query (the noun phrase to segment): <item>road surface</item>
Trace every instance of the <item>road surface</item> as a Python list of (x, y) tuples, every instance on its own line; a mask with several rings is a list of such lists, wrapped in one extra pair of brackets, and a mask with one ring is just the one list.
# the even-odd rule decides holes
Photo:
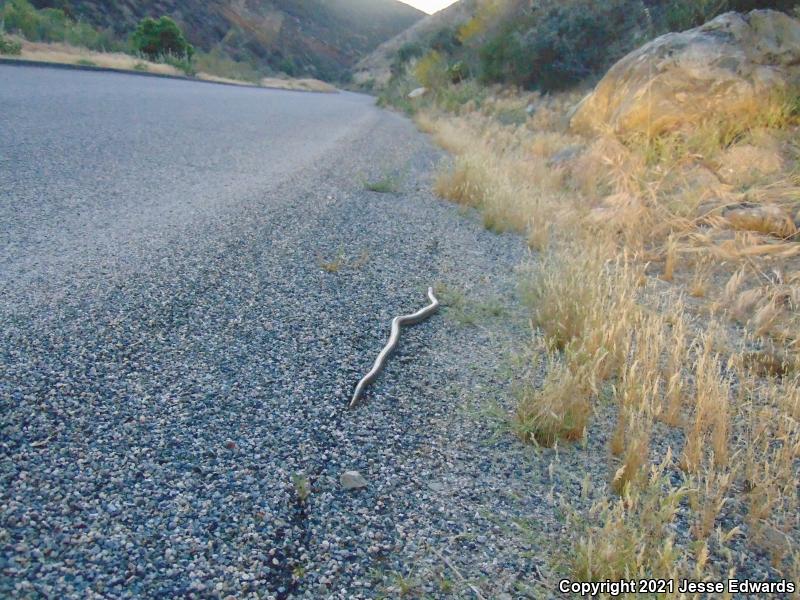
[[(440, 447), (461, 391), (491, 380), (498, 359), (478, 327), (461, 327), (444, 313), (404, 333), (399, 352), (355, 413), (345, 409), (354, 385), (385, 341), (391, 317), (423, 307), (428, 284), (494, 297), (513, 287), (512, 269), (524, 254), (515, 236), (497, 236), (427, 191), (439, 155), (407, 119), (375, 108), (372, 98), (349, 93), (323, 95), (55, 69), (0, 66), (0, 586), (0, 596), (72, 598), (209, 597), (375, 597), (382, 577), (408, 572), (431, 542), (451, 537), (463, 545), (453, 560), (487, 565), (486, 577), (530, 567), (496, 561), (502, 545), (477, 509), (496, 501), (492, 485), (475, 483), (490, 469), (480, 449), (445, 451)], [(370, 485), (353, 493), (340, 489), (339, 475), (359, 469)], [(381, 194), (365, 190), (365, 182), (388, 176), (399, 182), (396, 192)], [(455, 535), (464, 530), (488, 535), (480, 546)], [(461, 483), (442, 483), (448, 473), (461, 473)], [(303, 502), (298, 491), (307, 481), (311, 492)], [(441, 502), (449, 484), (455, 499)]]

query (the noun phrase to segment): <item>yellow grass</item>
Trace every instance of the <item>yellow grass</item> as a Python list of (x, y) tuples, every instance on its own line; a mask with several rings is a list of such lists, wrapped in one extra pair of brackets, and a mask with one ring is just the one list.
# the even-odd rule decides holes
[(18, 58), (42, 62), (75, 65), (87, 61), (99, 67), (122, 70), (139, 70), (154, 73), (178, 76), (182, 75), (181, 71), (169, 65), (151, 62), (121, 53), (102, 53), (59, 43), (44, 43), (21, 40), (22, 46), (22, 53)]
[(332, 85), (316, 79), (291, 79), (269, 78), (265, 78), (261, 80), (261, 86), (269, 88), (301, 91), (305, 91), (329, 93), (336, 93), (338, 90)]
[[(18, 39), (22, 46), (22, 53), (16, 57), (8, 57), (47, 63), (92, 66), (123, 71), (136, 71), (181, 77), (185, 76), (183, 72), (173, 66), (149, 61), (123, 53), (110, 53), (98, 52), (61, 43), (42, 43)], [(334, 86), (316, 79), (296, 79), (264, 78), (260, 83), (261, 87), (290, 90), (315, 92), (334, 93), (338, 91)], [(196, 79), (233, 85), (257, 86), (253, 83), (214, 75), (202, 72), (196, 75)]]
[[(442, 165), (434, 186), (438, 195), (481, 211), (487, 228), (522, 232), (538, 254), (524, 279), (533, 323), (548, 352), (544, 382), (531, 381), (522, 391), (511, 423), (521, 439), (547, 446), (573, 441), (591, 432), (594, 407), (604, 386), (610, 386), (616, 421), (609, 435), (609, 488), (620, 496), (597, 503), (595, 516), (601, 525), (586, 527), (576, 539), (569, 561), (574, 574), (593, 580), (634, 575), (711, 577), (711, 556), (746, 528), (749, 543), (767, 549), (777, 569), (800, 573), (800, 540), (796, 538), (800, 449), (800, 385), (795, 377), (800, 361), (800, 239), (792, 233), (792, 219), (800, 217), (800, 189), (794, 168), (800, 156), (791, 142), (798, 126), (789, 112), (776, 109), (735, 126), (706, 122), (691, 133), (651, 139), (578, 138), (563, 127), (573, 96), (547, 100), (524, 125), (503, 124), (501, 116), (537, 99), (501, 94), (455, 116), (431, 109), (416, 116), (417, 124), (455, 157)], [(784, 152), (779, 161), (769, 154), (771, 172), (737, 185), (729, 184), (731, 157), (758, 156), (750, 147), (759, 145)], [(688, 497), (695, 546), (677, 546), (666, 532), (679, 497)], [(684, 441), (664, 456), (653, 456), (653, 436), (667, 427)], [(718, 517), (731, 506), (734, 530), (721, 531)], [(676, 487), (665, 474), (680, 478), (682, 469), (687, 487)], [(749, 144), (747, 151), (731, 152), (739, 144)], [(735, 167), (749, 172), (748, 163)]]
[(592, 408), (590, 401), (591, 387), (588, 376), (589, 370), (586, 365), (571, 364), (551, 355), (548, 359), (546, 378), (541, 388), (526, 387), (523, 391), (512, 422), (516, 434), (525, 442), (531, 442), (547, 447), (552, 447), (561, 439), (575, 442), (583, 437)]
[(237, 85), (251, 87), (257, 87), (255, 83), (218, 76), (203, 72), (199, 72), (194, 76), (198, 79), (218, 83), (222, 83), (230, 85)]

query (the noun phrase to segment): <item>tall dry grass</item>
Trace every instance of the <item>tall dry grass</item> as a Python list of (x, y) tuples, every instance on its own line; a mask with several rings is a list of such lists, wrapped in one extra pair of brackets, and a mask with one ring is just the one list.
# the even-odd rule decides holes
[[(691, 132), (654, 138), (576, 137), (563, 127), (574, 97), (544, 99), (503, 94), (453, 115), (430, 110), (417, 115), (418, 126), (455, 157), (441, 168), (434, 187), (440, 196), (480, 211), (487, 228), (521, 232), (538, 254), (523, 283), (533, 322), (547, 354), (542, 381), (523, 387), (510, 421), (522, 440), (547, 446), (574, 441), (591, 432), (598, 396), (610, 387), (616, 419), (609, 437), (609, 493), (617, 493), (597, 505), (592, 516), (600, 525), (579, 525), (569, 563), (574, 575), (593, 580), (631, 575), (708, 577), (717, 572), (728, 544), (739, 535), (770, 552), (775, 569), (798, 573), (798, 466), (800, 462), (800, 389), (797, 377), (800, 351), (800, 243), (793, 220), (800, 220), (800, 152), (791, 140), (798, 127), (787, 105), (732, 125), (711, 120)], [(678, 543), (669, 532), (679, 504), (690, 511), (694, 544)], [(499, 117), (534, 106), (533, 114), (516, 124)], [(734, 528), (721, 529), (722, 513)]]
[(183, 73), (173, 66), (161, 63), (155, 63), (122, 53), (98, 52), (61, 43), (30, 42), (26, 40), (20, 40), (22, 46), (21, 59), (60, 64), (81, 64), (119, 70), (138, 71), (143, 71), (160, 74), (179, 76)]
[[(22, 50), (20, 55), (16, 58), (48, 63), (91, 66), (124, 71), (134, 71), (176, 76), (185, 76), (183, 72), (172, 65), (154, 62), (124, 53), (100, 52), (61, 43), (32, 42), (20, 39)], [(289, 90), (328, 93), (335, 93), (339, 90), (332, 85), (316, 79), (263, 78), (258, 83), (216, 75), (200, 71), (196, 75), (196, 79), (233, 85), (252, 86)]]

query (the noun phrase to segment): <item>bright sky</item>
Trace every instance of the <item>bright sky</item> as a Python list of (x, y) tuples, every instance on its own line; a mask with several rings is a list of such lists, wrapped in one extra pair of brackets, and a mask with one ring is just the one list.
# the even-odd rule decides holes
[(400, 0), (430, 14), (442, 9), (456, 2), (458, 0)]

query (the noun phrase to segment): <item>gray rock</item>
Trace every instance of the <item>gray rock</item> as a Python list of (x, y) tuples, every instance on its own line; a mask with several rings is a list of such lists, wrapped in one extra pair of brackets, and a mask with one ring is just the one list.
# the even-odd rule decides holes
[(345, 471), (340, 477), (340, 482), (342, 487), (347, 490), (358, 489), (366, 487), (368, 485), (366, 479), (357, 471)]

